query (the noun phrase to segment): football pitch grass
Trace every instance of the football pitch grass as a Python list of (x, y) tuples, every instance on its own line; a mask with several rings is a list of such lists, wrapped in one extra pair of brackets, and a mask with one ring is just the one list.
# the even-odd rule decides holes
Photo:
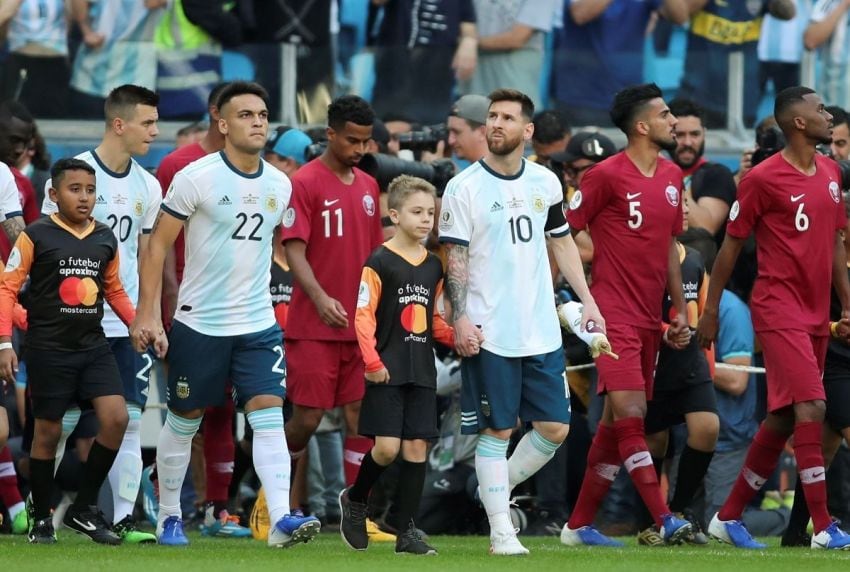
[(769, 539), (769, 549), (762, 551), (744, 551), (715, 543), (701, 547), (682, 546), (654, 548), (637, 546), (634, 539), (623, 539), (629, 544), (624, 549), (574, 548), (562, 546), (557, 537), (520, 537), (532, 554), (524, 557), (497, 557), (488, 555), (488, 537), (433, 536), (430, 542), (440, 551), (438, 556), (395, 555), (393, 543), (373, 544), (366, 552), (355, 552), (344, 546), (338, 534), (323, 533), (312, 543), (285, 550), (267, 548), (264, 543), (248, 539), (205, 539), (195, 532), (190, 533), (191, 546), (182, 548), (161, 547), (153, 545), (111, 547), (97, 545), (66, 530), (60, 532), (58, 544), (50, 546), (29, 546), (23, 536), (0, 536), (0, 570), (7, 572), (30, 571), (100, 571), (121, 572), (162, 570), (171, 572), (206, 571), (257, 572), (271, 570), (288, 572), (304, 570), (314, 572), (353, 571), (468, 571), (472, 570), (537, 572), (543, 570), (566, 572), (643, 571), (662, 572), (717, 572), (723, 570), (742, 572), (815, 572), (847, 569), (850, 564), (850, 552), (830, 552), (805, 549), (779, 549), (777, 539)]

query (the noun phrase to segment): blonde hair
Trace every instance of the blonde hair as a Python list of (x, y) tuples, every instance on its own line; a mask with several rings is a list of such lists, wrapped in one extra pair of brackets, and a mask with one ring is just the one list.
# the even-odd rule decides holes
[(436, 188), (429, 182), (421, 178), (408, 175), (399, 175), (390, 182), (388, 189), (388, 201), (387, 205), (389, 209), (398, 211), (412, 194), (419, 192), (424, 192), (436, 198)]

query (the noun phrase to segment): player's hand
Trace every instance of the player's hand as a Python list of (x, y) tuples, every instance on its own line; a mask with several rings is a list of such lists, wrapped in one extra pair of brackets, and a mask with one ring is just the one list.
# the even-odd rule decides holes
[(471, 78), (475, 70), (477, 63), (477, 40), (465, 37), (460, 42), (454, 55), (451, 67), (454, 70), (456, 79), (463, 81)]
[(13, 349), (0, 350), (0, 378), (5, 383), (13, 384), (15, 381), (15, 375), (18, 370), (18, 362), (17, 357)]
[(716, 338), (718, 330), (718, 317), (716, 311), (705, 309), (698, 322), (697, 331), (697, 336), (700, 346), (705, 349), (709, 349)]
[(664, 340), (669, 346), (675, 349), (684, 349), (690, 342), (692, 333), (683, 314), (679, 314), (671, 320), (670, 326), (665, 333)]
[(454, 322), (455, 336), (455, 348), (458, 354), (464, 357), (470, 357), (478, 354), (480, 350), (480, 346), (484, 340), (483, 334), (479, 328), (472, 324), (466, 316), (461, 316)]
[(382, 383), (384, 384), (390, 382), (390, 376), (388, 370), (384, 367), (379, 370), (374, 372), (366, 372), (365, 375), (366, 380), (373, 383)]
[(159, 335), (164, 331), (161, 322), (155, 319), (142, 317), (137, 314), (136, 318), (129, 329), (130, 337), (135, 350), (139, 353), (145, 352), (148, 346), (154, 343)]
[(583, 303), (582, 318), (581, 331), (594, 331), (597, 329), (604, 333), (606, 329), (605, 321), (594, 300), (587, 303)]
[(597, 334), (589, 346), (592, 358), (595, 359), (604, 354), (616, 360), (620, 360), (618, 354), (614, 353), (611, 345), (606, 335), (602, 334)]
[(347, 328), (349, 324), (346, 311), (339, 301), (326, 295), (322, 295), (324, 296), (315, 302), (318, 313), (322, 321), (328, 326), (336, 328)]
[(169, 344), (168, 340), (167, 335), (164, 330), (160, 330), (153, 342), (151, 344), (158, 359), (163, 359), (166, 355), (168, 350)]
[(86, 46), (93, 49), (96, 49), (102, 46), (106, 39), (104, 35), (93, 31), (89, 31), (83, 34), (83, 41)]

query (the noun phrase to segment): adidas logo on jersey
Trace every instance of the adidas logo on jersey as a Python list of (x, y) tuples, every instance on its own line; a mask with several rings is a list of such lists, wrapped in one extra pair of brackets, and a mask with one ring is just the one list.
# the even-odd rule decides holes
[(106, 204), (107, 202), (104, 196), (102, 195), (97, 195), (96, 202), (96, 204)]
[(490, 210), (490, 212), (497, 212), (503, 210), (503, 206), (497, 201), (495, 202), (494, 202)]
[(228, 206), (232, 204), (228, 196), (226, 195), (218, 201), (218, 205), (221, 205)]

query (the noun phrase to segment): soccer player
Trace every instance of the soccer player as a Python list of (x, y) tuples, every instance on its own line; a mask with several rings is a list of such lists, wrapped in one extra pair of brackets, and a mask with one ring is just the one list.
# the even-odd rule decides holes
[[(105, 102), (106, 127), (102, 141), (96, 148), (75, 156), (95, 169), (98, 193), (92, 212), (93, 217), (111, 228), (116, 237), (122, 261), (120, 278), (133, 304), (138, 298), (138, 258), (144, 253), (161, 201), (158, 182), (132, 157), (145, 155), (158, 134), (158, 95), (143, 87), (127, 84), (118, 87), (111, 91)], [(103, 328), (121, 373), (129, 420), (119, 452), (109, 476), (114, 508), (112, 521), (115, 532), (127, 543), (152, 543), (156, 540), (152, 534), (138, 530), (133, 515), (143, 467), (141, 453), (141, 415), (147, 398), (152, 358), (148, 353), (137, 353), (131, 343), (126, 326), (110, 308), (104, 308)], [(56, 466), (57, 470), (64, 454), (65, 443), (77, 424), (82, 412), (74, 406), (66, 412), (62, 422), (62, 434), (57, 450)], [(43, 216), (57, 213), (57, 204), (46, 194), (42, 209)]]
[(573, 233), (588, 229), (593, 242), (592, 291), (609, 323), (606, 333), (620, 360), (602, 354), (596, 361), (599, 393), (606, 397), (602, 417), (588, 455), (587, 467), (576, 507), (561, 533), (561, 541), (568, 545), (622, 546), (620, 542), (606, 537), (592, 526), (596, 511), (623, 463), (666, 542), (675, 543), (690, 532), (691, 524), (673, 515), (664, 500), (644, 436), (644, 420), (647, 400), (652, 398), (654, 370), (661, 340), (660, 318), (666, 284), (676, 315), (671, 319), (666, 338), (676, 347), (685, 347), (690, 337), (682, 288), (679, 254), (673, 239), (681, 230), (683, 217), (681, 203), (682, 172), (675, 164), (659, 156), (661, 149), (675, 149), (674, 131), (676, 120), (665, 103), (660, 89), (652, 83), (625, 88), (616, 95), (610, 113), (612, 121), (628, 136), (627, 149), (591, 167), (582, 178), (581, 189), (572, 196), (568, 218)]
[(767, 416), (753, 439), (743, 467), (728, 498), (708, 526), (709, 536), (741, 548), (760, 549), (766, 546), (754, 540), (741, 521), (741, 513), (774, 470), (787, 441), (792, 435), (799, 476), (814, 527), (811, 549), (850, 549), (850, 537), (833, 521), (828, 512), (824, 462), (821, 444), (825, 407), (825, 393), (822, 379), (829, 336), (830, 281), (834, 285), (842, 310), (838, 324), (847, 332), (850, 321), (850, 292), (841, 232), (847, 223), (840, 191), (841, 177), (835, 162), (816, 153), (816, 145), (831, 143), (831, 117), (817, 93), (805, 86), (787, 88), (777, 95), (773, 113), (788, 142), (785, 148), (753, 168), (741, 181), (736, 202), (731, 209), (726, 237), (715, 262), (705, 309), (697, 330), (701, 343), (707, 348), (717, 336), (719, 300), (745, 239), (754, 231), (757, 246), (758, 274), (750, 303), (754, 328), (762, 348), (767, 372)]
[[(207, 408), (202, 426), (206, 481), (206, 497), (204, 501), (204, 519), (201, 529), (202, 535), (229, 538), (242, 538), (250, 536), (250, 530), (240, 525), (238, 517), (229, 513), (227, 509), (228, 491), (232, 476), (235, 451), (233, 433), (234, 406), (230, 397), (232, 389), (228, 383), (224, 390), (224, 404)], [(208, 94), (208, 111), (211, 123), (203, 138), (199, 141), (179, 148), (165, 156), (159, 166), (156, 174), (164, 197), (176, 173), (191, 163), (224, 148), (224, 137), (218, 126), (220, 115), (217, 99), (228, 83), (224, 82), (216, 85)], [(175, 242), (174, 247), (166, 258), (163, 289), (164, 323), (168, 330), (176, 308), (178, 287), (182, 280), (185, 263), (184, 233), (180, 232)], [(227, 372), (222, 372), (223, 377), (227, 378)]]
[(101, 325), (104, 298), (124, 323), (129, 324), (134, 318), (133, 305), (120, 282), (118, 240), (111, 229), (90, 217), (96, 201), (95, 169), (79, 159), (62, 159), (53, 166), (49, 196), (58, 206), (58, 213), (33, 223), (21, 234), (10, 256), (0, 288), (0, 375), (7, 382), (13, 382), (18, 360), (10, 344), (13, 307), (20, 289), (29, 276), (30, 303), (26, 339), (26, 353), (35, 429), (30, 462), (32, 495), (31, 524), (29, 538), (31, 543), (55, 543), (55, 534), (50, 516), (56, 448), (62, 429), (62, 416), (72, 402), (92, 404), (101, 426), (87, 458), (80, 488), (63, 521), (64, 525), (98, 543), (121, 544), (121, 538), (113, 532), (96, 506), (97, 494), (116, 458), (128, 420), (120, 372)]
[[(439, 225), (441, 242), (447, 245), (447, 292), (451, 304), (456, 348), (462, 356), (462, 432), (479, 435), (475, 461), (481, 496), (491, 526), (491, 553), (501, 555), (528, 554), (528, 550), (519, 542), (509, 515), (509, 496), (511, 489), (534, 474), (551, 459), (569, 431), (569, 393), (563, 376), (565, 363), (546, 248), (546, 232), (558, 267), (585, 305), (582, 328), (591, 319), (604, 328), (604, 322), (585, 281), (582, 266), (564, 214), (562, 185), (549, 169), (523, 159), (524, 144), (533, 137), (533, 103), (528, 96), (515, 90), (504, 89), (491, 92), (486, 131), (489, 151), (486, 156), (449, 181), (443, 200)], [(506, 457), (509, 439), (518, 417), (534, 426), (520, 441), (509, 461)]]
[(440, 258), (424, 249), (423, 241), (433, 229), (436, 192), (434, 186), (419, 178), (401, 175), (389, 184), (388, 209), (397, 233), (371, 255), (363, 268), (357, 303), (355, 326), (365, 366), (367, 384), (359, 420), (359, 434), (375, 438), (375, 446), (364, 456), (354, 484), (340, 492), (339, 499), (342, 517), (340, 529), (343, 540), (351, 549), (364, 550), (368, 547), (366, 514), (369, 491), (401, 451), (402, 461), (398, 482), (396, 520), (402, 527), (396, 541), (395, 553), (436, 554), (436, 550), (424, 541), (412, 520), (418, 510), (424, 484), (427, 452), (427, 440), (437, 438), (436, 372), (433, 355), (433, 339), (453, 346), (452, 330), (439, 313), (436, 303), (442, 292), (443, 270)]
[(286, 389), (286, 373), (281, 331), (275, 321), (269, 291), (272, 239), (283, 217), (292, 189), (287, 178), (260, 158), (268, 130), (267, 92), (256, 83), (234, 82), (225, 87), (218, 98), (219, 128), (226, 138), (223, 151), (206, 156), (176, 174), (163, 203), (148, 248), (141, 259), (139, 315), (130, 332), (138, 350), (143, 348), (163, 329), (157, 308), (165, 256), (185, 226), (187, 263), (178, 296), (178, 307), (169, 337), (168, 412), (157, 446), (157, 468), (159, 480), (158, 543), (166, 545), (188, 545), (181, 518), (180, 493), (190, 457), (191, 442), (202, 420), (204, 408), (222, 402), (226, 380), (221, 372), (230, 372), (236, 402), (241, 405), (254, 432), (253, 453), (255, 470), (266, 492), (273, 527), (268, 536), (268, 546), (286, 547), (313, 539), (320, 529), (318, 519), (289, 514), (290, 463), (283, 428), (282, 404)]
[(344, 466), (347, 485), (353, 484), (363, 455), (371, 449), (372, 441), (357, 434), (360, 403), (364, 393), (364, 366), (354, 327), (354, 316), (362, 266), (372, 251), (383, 242), (379, 208), (379, 189), (376, 181), (357, 167), (371, 137), (374, 114), (367, 102), (357, 96), (341, 96), (328, 106), (328, 146), (319, 158), (301, 167), (293, 177), (292, 202), (283, 223), (287, 259), (296, 281), (289, 309), (287, 339), (289, 398), (294, 405), (293, 416), (286, 424), (287, 441), (295, 457), (300, 455), (321, 421), (324, 411), (342, 405), (345, 419)]

